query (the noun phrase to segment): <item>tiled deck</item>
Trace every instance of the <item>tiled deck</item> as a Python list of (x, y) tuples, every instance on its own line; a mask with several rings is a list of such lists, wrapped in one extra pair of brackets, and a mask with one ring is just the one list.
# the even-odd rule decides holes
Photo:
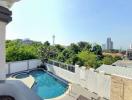
[(64, 96), (64, 97), (57, 99), (55, 100), (77, 100), (77, 98), (81, 95), (82, 95), (87, 98), (90, 99), (92, 98), (90, 97), (92, 97), (96, 98), (92, 100), (96, 100), (96, 99), (100, 100), (104, 100), (106, 99), (97, 99), (100, 97), (96, 94), (94, 93), (93, 93), (88, 90), (84, 88), (79, 85), (75, 84), (72, 84), (72, 87), (69, 93)]

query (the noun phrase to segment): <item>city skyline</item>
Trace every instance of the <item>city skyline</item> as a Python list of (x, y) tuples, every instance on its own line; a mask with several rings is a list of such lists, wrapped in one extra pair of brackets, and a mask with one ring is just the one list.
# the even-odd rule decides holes
[(12, 6), (14, 7), (10, 10), (13, 10), (13, 21), (8, 25), (6, 39), (15, 39), (19, 38), (23, 39), (25, 38), (29, 38), (33, 40), (41, 41), (43, 42), (48, 40), (51, 44), (52, 42), (52, 37), (55, 33), (56, 37), (56, 44), (68, 45), (71, 43), (76, 43), (80, 41), (86, 41), (92, 43), (97, 43), (101, 44), (105, 43), (107, 37), (111, 37), (114, 42), (114, 47), (119, 49), (121, 48), (125, 49), (129, 48), (129, 44), (132, 43), (131, 39), (132, 35), (132, 28), (131, 30), (132, 23), (132, 19), (131, 21), (132, 14), (128, 11), (131, 11), (132, 9), (131, 5), (132, 1), (128, 0), (127, 2), (118, 0), (116, 1), (112, 0), (110, 1), (100, 0), (102, 1), (94, 0), (62, 0), (64, 1), (56, 0), (43, 0), (45, 1), (39, 0), (35, 1), (29, 0), (23, 0), (18, 3), (19, 4)]

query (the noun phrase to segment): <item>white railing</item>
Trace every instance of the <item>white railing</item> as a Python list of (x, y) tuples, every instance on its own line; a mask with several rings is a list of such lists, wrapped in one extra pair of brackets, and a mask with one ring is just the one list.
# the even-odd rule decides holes
[(73, 65), (67, 64), (60, 62), (52, 60), (49, 60), (47, 63), (61, 68), (69, 71), (74, 73), (75, 71), (75, 66)]
[(6, 67), (5, 65), (6, 69), (5, 67), (6, 74), (9, 74), (17, 72), (26, 70), (30, 69), (37, 68), (37, 65), (38, 67), (41, 63), (41, 61), (37, 59), (34, 59), (30, 60), (25, 60), (21, 61), (11, 62), (6, 63)]
[(82, 87), (86, 88), (92, 92), (94, 92), (98, 94), (99, 96), (104, 97), (108, 99), (110, 98), (110, 90), (111, 80), (111, 76), (107, 75), (103, 74), (105, 73), (98, 72), (94, 72), (94, 70), (92, 69), (87, 69), (84, 67), (79, 67), (77, 64), (75, 67), (75, 72), (72, 72), (68, 70), (63, 69), (61, 66), (57, 67), (59, 66), (55, 66), (55, 64), (47, 63), (47, 67), (48, 71), (49, 71), (70, 82), (81, 85)]

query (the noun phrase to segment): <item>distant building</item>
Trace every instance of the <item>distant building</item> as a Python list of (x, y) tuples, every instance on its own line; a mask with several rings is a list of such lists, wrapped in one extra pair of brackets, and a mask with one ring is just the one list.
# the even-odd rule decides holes
[(129, 49), (132, 49), (132, 44), (130, 44)]
[(132, 60), (132, 44), (130, 44), (129, 47), (129, 49), (127, 49), (126, 54), (126, 56), (128, 60)]
[(107, 50), (112, 50), (113, 48), (113, 41), (111, 41), (111, 38), (107, 38)]
[(106, 50), (106, 44), (102, 44), (102, 50)]
[(32, 44), (33, 42), (34, 41), (29, 39), (26, 39), (22, 40), (22, 43), (27, 44)]
[(122, 67), (132, 68), (132, 61), (130, 60), (119, 60), (115, 62), (111, 65), (115, 66), (119, 66)]
[(103, 65), (101, 66), (94, 71), (101, 72), (103, 72), (107, 74), (114, 75), (124, 76), (127, 77), (132, 78), (132, 68), (130, 67), (123, 67), (117, 66), (107, 65)]
[(28, 39), (28, 38), (24, 39), (15, 39), (17, 40), (24, 44), (31, 44), (35, 42), (36, 43), (41, 44), (41, 42)]
[(126, 53), (127, 58), (130, 60), (132, 60), (132, 49), (128, 49)]

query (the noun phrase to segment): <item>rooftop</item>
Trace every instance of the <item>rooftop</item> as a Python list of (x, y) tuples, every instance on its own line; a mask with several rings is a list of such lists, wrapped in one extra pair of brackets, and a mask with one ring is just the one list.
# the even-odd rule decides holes
[(100, 72), (101, 71), (107, 74), (112, 74), (110, 75), (115, 74), (120, 76), (124, 76), (127, 77), (132, 78), (132, 66), (131, 68), (127, 67), (114, 66), (110, 65), (103, 65), (101, 66), (95, 70)]
[(132, 68), (132, 61), (130, 60), (119, 60), (114, 63), (112, 64), (114, 65), (122, 67), (128, 67)]

